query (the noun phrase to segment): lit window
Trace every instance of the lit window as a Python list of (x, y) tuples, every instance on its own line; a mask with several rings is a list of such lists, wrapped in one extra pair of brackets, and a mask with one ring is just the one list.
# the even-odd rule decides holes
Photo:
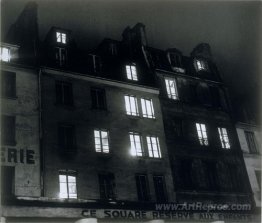
[(200, 145), (204, 145), (206, 146), (208, 145), (208, 141), (206, 128), (205, 124), (202, 124), (196, 123), (197, 132), (200, 144)]
[(175, 79), (165, 79), (166, 88), (167, 92), (168, 98), (177, 100), (178, 98), (178, 94), (177, 90), (176, 83)]
[(94, 130), (95, 146), (96, 152), (107, 153), (109, 153), (109, 142), (108, 131), (102, 130)]
[(5, 47), (0, 47), (0, 61), (9, 62), (10, 60), (10, 49)]
[(196, 64), (197, 68), (198, 71), (202, 70), (206, 70), (207, 69), (207, 65), (206, 61), (200, 60), (196, 60)]
[(129, 133), (131, 148), (131, 155), (134, 156), (143, 156), (144, 154), (142, 148), (141, 139), (141, 135), (137, 133), (131, 132)]
[(139, 115), (137, 103), (137, 98), (134, 96), (130, 96), (126, 95), (125, 98), (125, 102), (126, 112), (128, 115), (137, 116)]
[(71, 173), (71, 174), (66, 172), (64, 173), (59, 174), (59, 178), (60, 194), (60, 198), (77, 198), (76, 178), (75, 174)]
[(147, 143), (149, 155), (149, 157), (157, 158), (161, 158), (161, 154), (159, 142), (158, 137), (150, 136), (145, 137), (147, 138)]
[(143, 99), (142, 97), (141, 101), (142, 109), (143, 117), (150, 118), (155, 118), (154, 113), (154, 111), (152, 99)]
[(56, 39), (58, 43), (61, 43), (66, 44), (66, 34), (65, 33), (57, 32), (56, 33)]
[(137, 75), (137, 73), (136, 66), (132, 65), (126, 65), (126, 70), (127, 78), (130, 80), (138, 81), (136, 80), (138, 80)]
[(219, 126), (218, 130), (220, 139), (222, 145), (222, 149), (223, 148), (229, 149), (230, 147), (230, 145), (228, 136), (226, 128), (220, 128)]

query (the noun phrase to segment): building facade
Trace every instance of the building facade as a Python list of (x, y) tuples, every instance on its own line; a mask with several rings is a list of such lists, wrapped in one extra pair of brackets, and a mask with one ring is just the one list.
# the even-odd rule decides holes
[(256, 207), (261, 208), (261, 140), (261, 132), (259, 127), (252, 124), (237, 122), (236, 127), (239, 139), (244, 156), (245, 163), (254, 196), (255, 204), (256, 202)]
[[(187, 58), (177, 49), (160, 50), (148, 46), (144, 24), (139, 23), (132, 28), (127, 27), (123, 32), (121, 41), (104, 39), (98, 47), (91, 51), (85, 51), (78, 48), (69, 30), (58, 27), (52, 27), (42, 42), (38, 40), (37, 7), (31, 2), (25, 9), (9, 32), (6, 41), (20, 46), (19, 51), (16, 45), (2, 46), (1, 52), (3, 95), (11, 92), (17, 100), (3, 99), (2, 120), (2, 158), (3, 182), (10, 182), (2, 187), (2, 193), (9, 191), (12, 196), (2, 196), (2, 221), (11, 222), (124, 222), (128, 221), (137, 222), (151, 221), (168, 222), (212, 222), (216, 221), (229, 222), (259, 222), (259, 216), (253, 214), (254, 201), (242, 153), (233, 121), (226, 89), (217, 69), (208, 44), (199, 44)], [(16, 87), (6, 87), (8, 82), (14, 83), (14, 75), (9, 72), (16, 72)], [(13, 58), (21, 58), (22, 68), (12, 63)], [(18, 147), (14, 148), (4, 142), (17, 141)], [(10, 179), (15, 170), (15, 181)], [(14, 170), (4, 166), (16, 166)], [(214, 208), (218, 203), (221, 208)], [(28, 33), (33, 33), (29, 39)], [(9, 189), (15, 187), (15, 192)], [(232, 207), (238, 205), (239, 209)]]

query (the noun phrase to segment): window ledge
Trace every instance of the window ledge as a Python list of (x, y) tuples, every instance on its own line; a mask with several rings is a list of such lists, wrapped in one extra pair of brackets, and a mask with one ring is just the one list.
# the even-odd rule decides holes
[(139, 116), (130, 115), (125, 113), (127, 117), (133, 119), (137, 119), (137, 120), (142, 118), (138, 115)]
[(19, 97), (15, 96), (2, 96), (1, 98), (4, 99), (15, 100)]
[(55, 103), (55, 106), (69, 110), (75, 110), (75, 106), (73, 105), (67, 105)]
[(1, 142), (2, 146), (16, 146), (17, 144), (17, 142), (16, 141), (2, 142), (4, 141)]

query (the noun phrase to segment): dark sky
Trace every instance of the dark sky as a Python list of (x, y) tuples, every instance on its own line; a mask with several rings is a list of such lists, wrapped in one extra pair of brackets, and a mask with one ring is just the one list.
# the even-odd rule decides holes
[[(200, 42), (205, 42), (211, 45), (212, 52), (221, 74), (229, 88), (234, 103), (237, 104), (243, 101), (247, 101), (254, 113), (258, 114), (257, 106), (259, 102), (258, 96), (260, 92), (261, 59), (262, 46), (261, 41), (261, 37), (262, 1), (197, 1), (137, 0), (125, 0), (120, 1), (104, 0), (88, 1), (90, 0), (34, 0), (38, 3), (40, 34), (42, 40), (51, 26), (58, 26), (64, 28), (71, 29), (78, 45), (88, 49), (93, 48), (102, 41), (104, 37), (120, 40), (122, 32), (126, 26), (133, 26), (138, 22), (143, 22), (146, 26), (147, 38), (150, 46), (163, 49), (176, 47), (181, 50), (184, 55), (189, 55), (193, 48)], [(4, 34), (10, 25), (14, 22), (28, 0), (2, 0), (1, 6), (2, 10), (2, 34)]]

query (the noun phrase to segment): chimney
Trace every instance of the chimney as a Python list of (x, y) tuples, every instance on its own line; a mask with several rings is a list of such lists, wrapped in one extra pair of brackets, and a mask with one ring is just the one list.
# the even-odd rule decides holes
[(124, 30), (122, 35), (124, 43), (125, 42), (127, 42), (133, 46), (139, 46), (143, 45), (145, 46), (147, 45), (147, 41), (145, 29), (145, 25), (141, 23), (138, 23), (131, 29), (129, 26)]
[(24, 9), (17, 19), (15, 23), (10, 27), (4, 40), (5, 42), (18, 45), (20, 46), (19, 55), (21, 59), (23, 62), (32, 64), (32, 61), (35, 61), (36, 57), (36, 53), (38, 49), (39, 39), (38, 31), (37, 8), (37, 4), (34, 2), (31, 2), (27, 3)]
[(206, 43), (201, 43), (199, 44), (195, 47), (191, 53), (191, 57), (199, 57), (199, 56), (209, 60), (212, 60), (212, 57), (210, 45)]

